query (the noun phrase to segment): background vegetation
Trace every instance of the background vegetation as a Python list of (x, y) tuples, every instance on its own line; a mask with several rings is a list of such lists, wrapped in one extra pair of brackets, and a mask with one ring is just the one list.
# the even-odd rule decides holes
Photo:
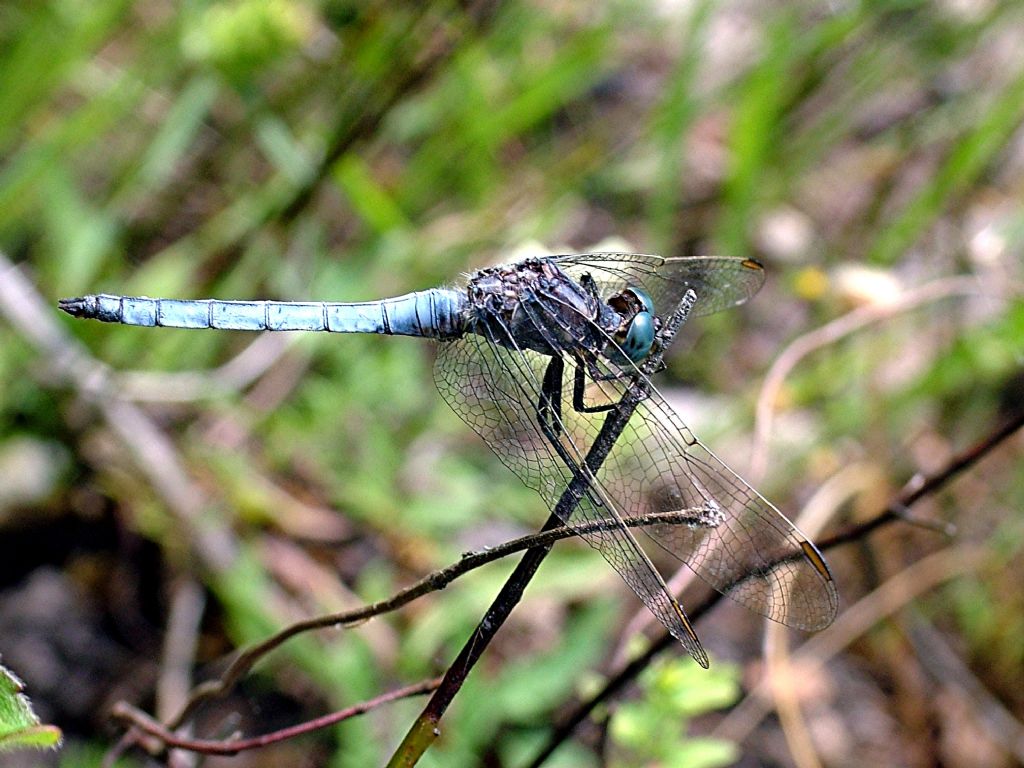
[[(56, 298), (98, 292), (199, 297), (362, 300), (443, 284), (470, 270), (539, 249), (562, 252), (617, 248), (665, 254), (722, 253), (762, 259), (769, 283), (752, 304), (688, 327), (658, 384), (691, 426), (783, 510), (829, 532), (876, 513), (912, 476), (933, 471), (1018, 411), (1024, 394), (1024, 6), (1014, 0), (872, 0), (399, 3), (289, 0), (165, 3), (116, 0), (9, 0), (0, 6), (0, 277), (6, 296), (26, 276), (46, 305), (0, 308), (0, 653), (47, 721), (65, 730), (67, 748), (24, 764), (92, 765), (115, 738), (105, 708), (122, 697), (164, 715), (227, 653), (299, 618), (380, 598), (469, 551), (535, 530), (547, 512), (443, 404), (431, 384), (432, 347), (422, 340), (130, 329), (56, 318)], [(830, 553), (845, 611), (860, 611), (787, 667), (774, 634), (765, 666), (762, 622), (724, 603), (697, 626), (713, 657), (710, 674), (673, 652), (552, 756), (554, 766), (745, 764), (1014, 765), (1024, 761), (1023, 443), (1017, 436), (914, 514), (957, 525), (956, 537), (901, 524)], [(635, 649), (646, 615), (594, 552), (568, 542), (559, 545), (453, 706), (424, 765), (523, 765), (534, 755), (560, 713)], [(266, 732), (431, 676), (446, 668), (512, 565), (501, 561), (391, 615), (351, 630), (321, 632), (289, 642), (200, 719), (201, 736)], [(232, 766), (383, 764), (423, 704), (410, 699), (305, 738), (232, 759)], [(771, 667), (775, 698), (751, 693)]]

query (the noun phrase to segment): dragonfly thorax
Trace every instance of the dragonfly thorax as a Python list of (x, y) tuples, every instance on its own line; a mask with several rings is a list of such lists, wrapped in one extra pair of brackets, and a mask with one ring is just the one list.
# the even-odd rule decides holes
[(578, 352), (597, 353), (604, 349), (608, 337), (620, 327), (623, 318), (601, 299), (594, 285), (576, 281), (549, 259), (534, 258), (503, 266), (480, 270), (469, 280), (467, 292), (471, 314), (467, 330), (487, 336), (495, 343), (510, 348), (524, 348), (547, 355)]

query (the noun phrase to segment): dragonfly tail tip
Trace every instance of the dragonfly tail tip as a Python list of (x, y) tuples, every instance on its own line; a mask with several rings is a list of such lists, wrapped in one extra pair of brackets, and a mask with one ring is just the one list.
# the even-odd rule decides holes
[(58, 302), (58, 308), (72, 316), (77, 317), (81, 317), (87, 315), (87, 299), (79, 297), (73, 298), (60, 299)]

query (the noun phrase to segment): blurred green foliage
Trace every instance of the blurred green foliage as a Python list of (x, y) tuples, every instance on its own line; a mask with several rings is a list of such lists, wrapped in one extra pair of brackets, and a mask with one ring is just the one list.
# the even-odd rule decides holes
[(611, 726), (611, 738), (619, 749), (613, 764), (622, 766), (655, 765), (671, 768), (717, 768), (735, 763), (740, 755), (736, 745), (719, 739), (685, 737), (689, 719), (732, 705), (739, 698), (738, 669), (729, 665), (720, 665), (708, 674), (693, 665), (681, 660), (657, 661), (645, 670), (638, 681), (643, 695), (639, 700), (624, 704), (615, 710)]
[[(362, 300), (443, 284), (467, 270), (514, 257), (538, 241), (557, 251), (618, 247), (671, 255), (722, 252), (765, 260), (770, 283), (748, 308), (693, 323), (659, 384), (696, 430), (742, 471), (755, 398), (764, 372), (786, 343), (858, 306), (883, 305), (892, 285), (905, 292), (953, 274), (972, 278), (977, 291), (927, 303), (817, 349), (792, 372), (780, 397), (769, 474), (755, 484), (789, 513), (843, 465), (869, 464), (888, 487), (864, 489), (833, 520), (859, 516), (918, 471), (930, 471), (1022, 403), (1024, 168), (1024, 7), (1012, 0), (731, 3), (319, 2), (237, 0), (180, 4), (15, 0), (0, 9), (0, 249), (30, 275), (47, 301), (87, 293)], [(65, 329), (114, 370), (157, 375), (118, 378), (120, 396), (139, 400), (201, 491), (206, 522), (231, 533), (234, 556), (214, 563), (197, 556), (195, 536), (93, 409), (47, 373), (44, 357), (15, 327), (0, 319), (0, 452), (38, 467), (43, 486), (0, 507), (0, 524), (49, 540), (57, 526), (111, 520), (125, 539), (147, 541), (159, 555), (159, 584), (197, 578), (211, 596), (199, 654), (203, 663), (305, 615), (379, 598), (478, 547), (530, 531), (545, 518), (543, 507), (440, 402), (431, 385), (431, 346), (415, 339), (307, 336), (260, 353), (267, 367), (238, 386), (217, 367), (246, 358), (251, 336), (65, 323)], [(557, 547), (517, 612), (457, 700), (428, 764), (452, 766), (526, 761), (585, 671), (603, 664), (621, 612), (637, 608), (594, 552), (566, 543)], [(363, 629), (298, 638), (256, 670), (250, 696), (281, 689), (317, 713), (444, 670), (509, 571), (502, 562)], [(979, 481), (956, 487), (927, 511), (960, 523), (965, 540), (992, 544), (1000, 567), (936, 600), (933, 619), (966, 640), (975, 672), (1020, 715), (1021, 693), (1005, 682), (1020, 665), (1020, 583), (1024, 475), (1016, 454), (991, 460)], [(718, 748), (684, 735), (681, 721), (732, 699), (731, 672), (691, 675), (687, 660), (655, 670), (613, 720), (613, 737), (648, 762), (685, 755), (690, 766)], [(325, 766), (361, 766), (383, 762), (422, 704), (414, 700), (344, 724), (314, 744)], [(845, 605), (940, 542), (928, 532), (902, 531), (865, 550), (832, 556)], [(71, 543), (56, 562), (100, 604), (136, 578), (117, 547), (97, 552)], [(865, 639), (858, 664), (897, 689), (890, 698), (921, 696), (885, 653)], [(158, 636), (168, 609), (165, 588), (149, 585), (144, 612)], [(152, 663), (160, 642), (127, 630), (118, 641)], [(550, 764), (597, 764), (589, 748), (576, 744)], [(751, 624), (736, 611), (736, 644), (753, 656)], [(672, 731), (663, 741), (640, 737), (654, 726)], [(933, 738), (908, 730), (902, 748)], [(849, 264), (874, 268), (851, 278)]]

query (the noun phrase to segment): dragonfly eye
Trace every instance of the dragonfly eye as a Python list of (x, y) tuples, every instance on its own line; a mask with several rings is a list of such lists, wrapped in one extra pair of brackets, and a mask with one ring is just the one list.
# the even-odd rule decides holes
[(621, 349), (630, 360), (637, 362), (644, 360), (650, 352), (655, 338), (655, 324), (653, 315), (647, 311), (641, 311), (636, 314), (630, 322), (624, 339), (621, 343)]
[(609, 298), (608, 305), (620, 316), (622, 323), (614, 337), (622, 352), (627, 358), (635, 363), (644, 360), (649, 355), (659, 327), (659, 323), (654, 314), (654, 302), (648, 293), (634, 286), (628, 286), (622, 291)]
[(650, 313), (655, 313), (654, 302), (650, 295), (646, 291), (634, 286), (629, 286), (626, 290), (632, 293), (635, 298), (639, 301), (643, 309)]

